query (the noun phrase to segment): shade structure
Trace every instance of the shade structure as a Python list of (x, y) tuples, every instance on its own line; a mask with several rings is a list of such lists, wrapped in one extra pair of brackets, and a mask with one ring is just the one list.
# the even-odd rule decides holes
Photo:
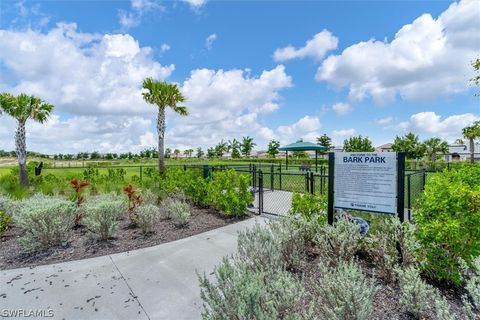
[(288, 171), (288, 151), (315, 151), (315, 170), (318, 171), (318, 151), (326, 151), (327, 149), (326, 147), (310, 142), (306, 142), (302, 140), (298, 140), (297, 142), (293, 143), (290, 144), (279, 148), (280, 151), (286, 151), (286, 168)]

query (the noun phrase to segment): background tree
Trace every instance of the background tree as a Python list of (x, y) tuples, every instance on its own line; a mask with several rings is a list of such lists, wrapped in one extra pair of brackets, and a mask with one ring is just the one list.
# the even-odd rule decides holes
[(252, 138), (248, 136), (242, 138), (241, 149), (242, 154), (246, 157), (249, 157), (253, 149), (256, 145), (253, 141), (253, 138)]
[(178, 149), (174, 149), (173, 153), (176, 160), (177, 158), (178, 160), (180, 153), (181, 155), (181, 151)]
[(29, 119), (41, 123), (47, 121), (54, 108), (54, 106), (45, 102), (39, 98), (22, 94), (15, 96), (8, 93), (2, 93), (0, 96), (0, 109), (5, 113), (16, 119), (17, 123), (17, 128), (15, 134), (15, 138), (16, 154), (19, 166), (19, 179), (22, 186), (28, 185), (28, 175), (26, 165), (27, 161), (26, 140), (26, 134), (25, 127), (26, 123)]
[(158, 144), (158, 168), (160, 173), (163, 174), (165, 170), (164, 142), (165, 130), (165, 112), (167, 107), (170, 107), (172, 110), (180, 115), (184, 116), (188, 115), (187, 108), (184, 106), (180, 106), (177, 104), (185, 102), (185, 98), (180, 91), (177, 85), (165, 82), (160, 82), (156, 81), (151, 78), (146, 78), (143, 82), (143, 89), (147, 91), (142, 93), (144, 100), (148, 103), (157, 105), (158, 109), (157, 122)]
[(207, 157), (208, 159), (212, 159), (215, 158), (216, 155), (215, 148), (211, 147), (212, 148), (208, 148), (207, 151)]
[(346, 152), (373, 152), (375, 149), (372, 144), (372, 143), (368, 137), (363, 137), (360, 135), (358, 136), (351, 137), (348, 139), (344, 140), (344, 144), (343, 149)]
[(454, 143), (457, 144), (463, 145), (464, 143), (463, 139), (458, 138), (458, 139), (455, 140)]
[(420, 158), (424, 155), (426, 150), (424, 144), (420, 142), (418, 135), (413, 134), (415, 133), (410, 132), (402, 137), (396, 136), (396, 137), (392, 146), (392, 150), (399, 152), (405, 152), (407, 159), (416, 159)]
[(309, 158), (309, 153), (308, 155), (307, 151), (293, 151), (292, 157), (298, 159), (304, 159)]
[(333, 149), (334, 146), (333, 146), (331, 138), (329, 137), (325, 134), (324, 134), (321, 136), (316, 138), (318, 144), (325, 147), (327, 149), (324, 151), (319, 151), (319, 154), (324, 155)]
[(186, 149), (184, 152), (185, 156), (186, 156), (190, 158), (191, 158), (194, 150), (192, 149)]
[(224, 153), (226, 153), (228, 150), (228, 146), (227, 142), (226, 142), (222, 139), (215, 147), (215, 155), (220, 158), (223, 157)]
[(435, 162), (437, 154), (444, 154), (448, 153), (448, 144), (446, 141), (442, 141), (441, 139), (436, 137), (432, 137), (424, 142), (425, 147), (427, 156), (430, 156), (432, 162)]
[(172, 153), (171, 149), (170, 148), (166, 148), (164, 152), (164, 157), (166, 158), (170, 158)]
[(230, 152), (231, 152), (231, 157), (236, 159), (241, 157), (240, 150), (240, 143), (238, 140), (234, 139), (233, 140), (229, 140), (228, 143), (227, 151)]
[(204, 153), (201, 147), (198, 147), (196, 150), (196, 157), (198, 158), (202, 158), (204, 155)]
[(275, 140), (271, 140), (268, 144), (267, 154), (274, 159), (279, 152), (278, 148), (279, 150), (280, 145), (279, 141)]
[(469, 140), (470, 158), (470, 160), (473, 164), (474, 160), (474, 156), (475, 140), (479, 138), (480, 138), (480, 121), (475, 121), (470, 125), (462, 129), (462, 133), (465, 138)]

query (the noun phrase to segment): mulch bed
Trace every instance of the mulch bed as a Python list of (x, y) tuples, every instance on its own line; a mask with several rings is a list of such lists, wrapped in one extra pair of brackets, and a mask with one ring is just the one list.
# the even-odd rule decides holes
[(176, 240), (198, 234), (249, 218), (249, 214), (239, 218), (229, 218), (212, 209), (206, 209), (193, 207), (188, 224), (184, 227), (178, 227), (169, 219), (164, 219), (157, 225), (154, 233), (144, 235), (139, 228), (135, 228), (130, 225), (130, 221), (126, 218), (120, 220), (113, 238), (107, 241), (102, 241), (94, 239), (85, 227), (74, 229), (70, 241), (66, 247), (56, 247), (41, 251), (27, 252), (18, 244), (17, 240), (22, 234), (22, 230), (14, 225), (0, 238), (0, 270), (35, 266), (88, 258), (122, 252), (156, 245)]
[[(370, 278), (375, 277), (375, 283), (377, 287), (377, 291), (373, 303), (373, 307), (369, 319), (374, 320), (417, 320), (414, 316), (404, 311), (399, 303), (400, 291), (398, 285), (387, 282), (374, 268), (373, 264), (364, 257), (360, 257), (359, 263), (364, 273)], [(316, 298), (315, 284), (317, 280), (323, 276), (320, 272), (318, 265), (320, 261), (318, 256), (313, 255), (309, 255), (308, 259), (300, 271), (304, 275), (305, 287), (306, 292), (311, 293), (306, 297)], [(457, 319), (463, 319), (461, 295), (465, 294), (464, 289), (447, 286), (440, 286), (430, 283), (440, 290), (441, 294), (444, 296), (451, 306), (451, 310), (457, 317)], [(435, 315), (431, 314), (424, 318), (421, 320), (436, 320)], [(305, 301), (306, 306), (309, 301)]]

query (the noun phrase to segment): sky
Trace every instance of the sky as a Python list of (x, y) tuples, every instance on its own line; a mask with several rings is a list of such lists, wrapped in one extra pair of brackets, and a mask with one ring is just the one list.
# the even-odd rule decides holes
[[(286, 144), (302, 139), (310, 141), (325, 133), (339, 146), (352, 135), (368, 136), (377, 145), (392, 142), (395, 137), (412, 131), (424, 139), (435, 136), (451, 142), (461, 137), (461, 128), (480, 118), (480, 97), (474, 95), (480, 90), (468, 82), (473, 76), (472, 60), (480, 56), (480, 0), (444, 1), (260, 1), (171, 0), (90, 1), (21, 1), (1, 0), (0, 5), (0, 92), (33, 94), (54, 105), (56, 109), (46, 124), (27, 123), (27, 144), (29, 150), (50, 154), (90, 151), (109, 152), (135, 152), (156, 146), (156, 107), (142, 101), (142, 80), (147, 77), (177, 83), (185, 97), (190, 116), (182, 117), (167, 111), (166, 147), (182, 149), (213, 146), (221, 140), (253, 136), (259, 150), (265, 149), (271, 138)], [(4, 114), (0, 119), (0, 149), (13, 150), (16, 123)]]

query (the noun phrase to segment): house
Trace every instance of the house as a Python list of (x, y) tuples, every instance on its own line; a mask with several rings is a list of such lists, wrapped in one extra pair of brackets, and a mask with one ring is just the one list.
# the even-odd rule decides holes
[(386, 143), (386, 144), (381, 145), (375, 148), (375, 151), (378, 152), (393, 152), (392, 145), (394, 144), (390, 143)]
[[(449, 162), (452, 161), (469, 161), (470, 159), (470, 147), (469, 143), (464, 143), (466, 144), (451, 144), (448, 146), (449, 152), (445, 156), (445, 160)], [(474, 148), (474, 157), (475, 161), (480, 161), (480, 143), (475, 143)]]

